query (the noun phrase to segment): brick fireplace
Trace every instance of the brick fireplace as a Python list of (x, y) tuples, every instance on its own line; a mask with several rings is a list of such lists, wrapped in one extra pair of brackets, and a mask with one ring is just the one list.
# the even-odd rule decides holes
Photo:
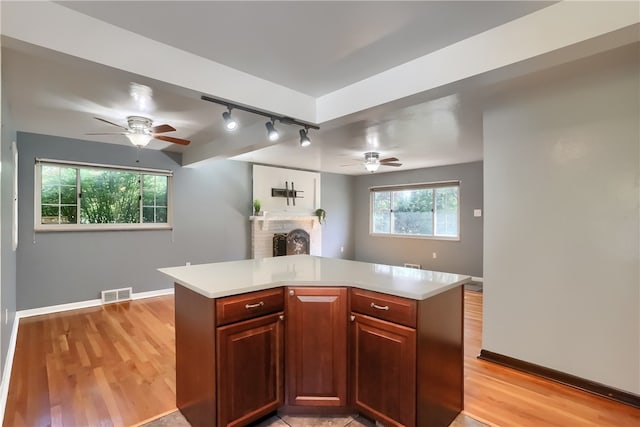
[(297, 231), (302, 230), (309, 234), (309, 253), (312, 255), (321, 255), (321, 227), (316, 216), (270, 216), (266, 217), (251, 217), (252, 258), (259, 258), (272, 257), (274, 253), (274, 235), (281, 234), (287, 235), (292, 231), (296, 230), (294, 234), (304, 234)]

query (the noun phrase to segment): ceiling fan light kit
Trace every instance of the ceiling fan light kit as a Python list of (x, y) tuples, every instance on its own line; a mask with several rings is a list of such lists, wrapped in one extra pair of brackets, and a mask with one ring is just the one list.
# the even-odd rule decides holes
[(379, 160), (380, 153), (376, 152), (365, 152), (364, 155), (364, 165), (367, 171), (373, 173), (377, 171), (380, 166), (388, 166), (397, 167), (402, 166), (402, 163), (398, 163), (399, 159), (395, 157), (391, 157)]
[(183, 145), (187, 145), (191, 142), (185, 139), (161, 135), (160, 134), (168, 132), (172, 132), (176, 130), (172, 125), (165, 124), (154, 126), (151, 118), (140, 116), (128, 116), (127, 119), (128, 128), (98, 117), (94, 117), (95, 119), (114, 126), (121, 128), (122, 132), (89, 133), (86, 135), (111, 135), (116, 134), (121, 135), (125, 135), (134, 146), (141, 148), (147, 146), (152, 139), (156, 139), (172, 143)]
[(145, 147), (153, 138), (153, 136), (144, 132), (134, 132), (125, 134), (125, 135), (135, 147)]
[[(300, 147), (306, 147), (311, 145), (311, 140), (308, 134), (309, 129), (320, 130), (318, 126), (285, 116), (280, 116), (253, 108), (239, 105), (223, 100), (204, 95), (200, 96), (202, 100), (218, 104), (227, 107), (228, 111), (223, 113), (223, 118), (226, 130), (235, 130), (237, 127), (237, 122), (231, 118), (231, 110), (236, 109), (262, 116), (267, 117), (271, 120), (265, 123), (267, 130), (267, 136), (270, 141), (276, 141), (279, 137), (279, 133), (275, 127), (275, 122), (277, 121), (283, 124), (304, 127), (299, 131), (300, 137)], [(230, 127), (230, 120), (235, 124)]]
[(377, 171), (379, 167), (379, 163), (375, 162), (370, 162), (364, 164), (367, 171), (373, 173)]
[[(122, 129), (118, 132), (88, 133), (86, 135), (125, 135), (130, 142), (135, 146), (139, 148), (146, 147), (152, 139), (156, 139), (168, 142), (182, 145), (186, 145), (190, 144), (190, 140), (162, 135), (164, 133), (176, 131), (173, 126), (166, 124), (158, 125), (154, 126), (151, 118), (140, 115), (131, 115), (126, 117), (127, 127), (99, 117), (94, 117), (95, 119)], [(129, 93), (140, 111), (144, 111), (152, 106), (152, 89), (147, 86), (131, 82)]]

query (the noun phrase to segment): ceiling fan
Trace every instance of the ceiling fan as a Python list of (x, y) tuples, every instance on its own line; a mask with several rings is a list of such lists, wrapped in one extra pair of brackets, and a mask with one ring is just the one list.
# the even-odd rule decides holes
[[(380, 152), (365, 152), (364, 155), (364, 165), (367, 170), (372, 173), (377, 171), (380, 166), (385, 166), (398, 167), (402, 166), (402, 163), (399, 163), (399, 159), (395, 157), (380, 159)], [(347, 165), (341, 165), (344, 166), (351, 166), (351, 164)]]
[(175, 131), (175, 128), (167, 124), (153, 126), (153, 121), (149, 118), (141, 116), (128, 116), (127, 121), (128, 127), (98, 117), (94, 117), (95, 119), (120, 128), (124, 131), (119, 132), (87, 133), (87, 135), (109, 135), (118, 134), (125, 135), (130, 141), (134, 145), (138, 147), (144, 147), (153, 139), (184, 145), (190, 144), (190, 140), (162, 135), (159, 134)]

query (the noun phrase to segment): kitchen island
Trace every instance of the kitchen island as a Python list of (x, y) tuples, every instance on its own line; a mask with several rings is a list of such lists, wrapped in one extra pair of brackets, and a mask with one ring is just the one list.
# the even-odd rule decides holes
[(462, 342), (463, 298), (462, 287), (471, 277), (455, 274), (303, 255), (296, 255), (159, 269), (175, 281), (176, 339), (176, 398), (178, 407), (193, 426), (244, 426), (274, 411), (295, 414), (337, 414), (358, 412), (387, 426), (447, 426), (463, 408), (463, 353)]

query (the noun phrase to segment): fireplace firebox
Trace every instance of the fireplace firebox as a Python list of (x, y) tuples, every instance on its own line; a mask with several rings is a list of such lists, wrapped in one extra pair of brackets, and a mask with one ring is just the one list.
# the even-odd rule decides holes
[(310, 237), (309, 233), (301, 229), (295, 229), (287, 233), (277, 233), (273, 235), (273, 257), (280, 256), (302, 254), (310, 254)]

